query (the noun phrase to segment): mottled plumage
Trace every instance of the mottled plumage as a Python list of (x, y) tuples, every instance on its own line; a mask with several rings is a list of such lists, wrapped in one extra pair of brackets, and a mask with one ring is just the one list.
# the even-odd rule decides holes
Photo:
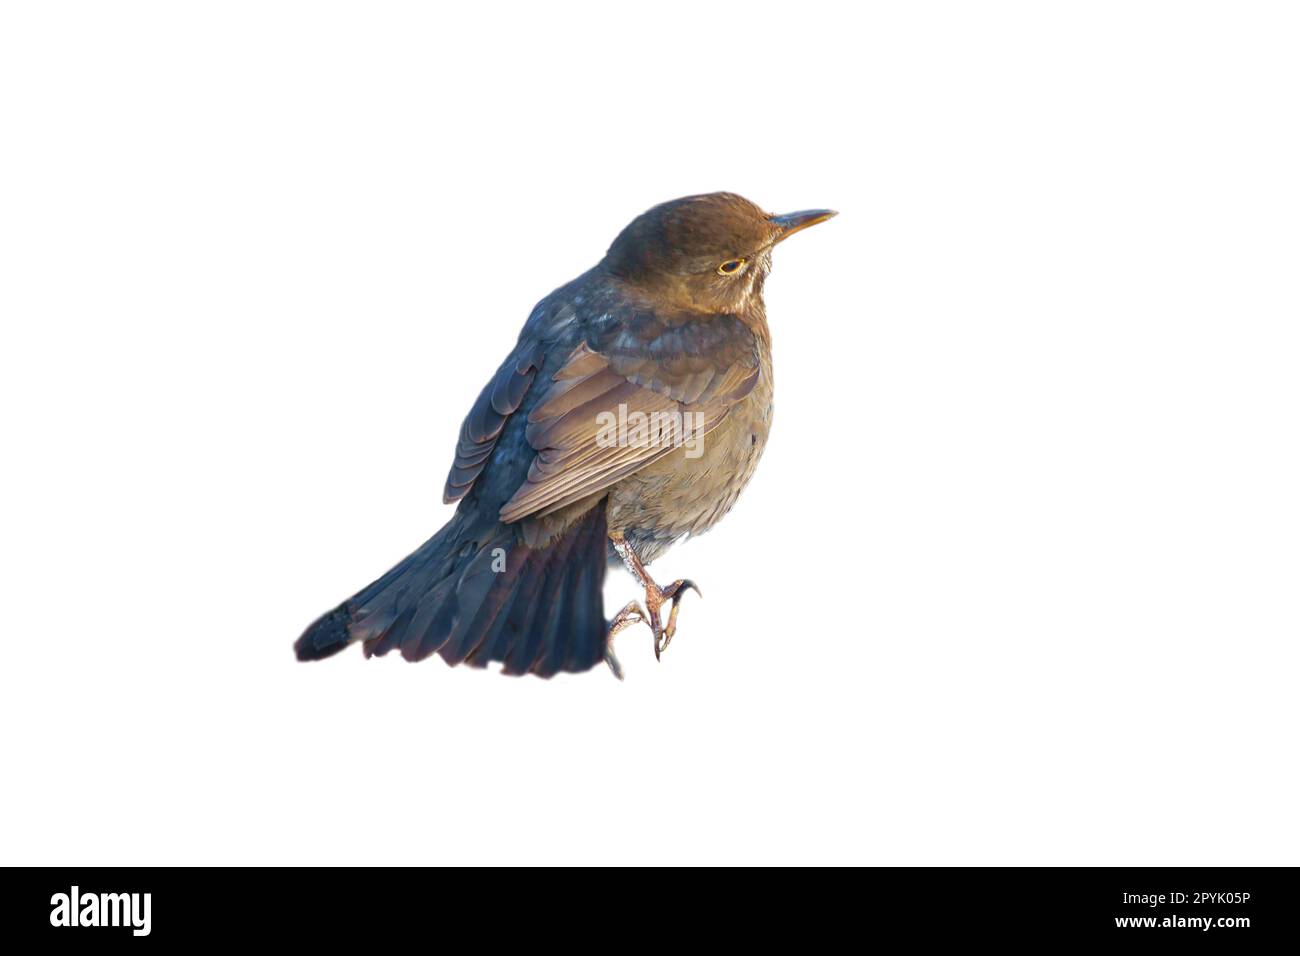
[[(369, 656), (397, 649), (410, 661), (438, 652), (449, 664), (503, 662), (505, 673), (582, 671), (607, 657), (607, 628), (600, 596), (607, 562), (625, 562), (646, 588), (648, 614), (632, 603), (613, 623), (613, 631), (644, 620), (651, 624), (659, 651), (671, 638), (685, 581), (660, 591), (643, 568), (681, 537), (706, 531), (726, 513), (752, 475), (767, 439), (772, 409), (772, 363), (762, 292), (775, 242), (833, 214), (822, 210), (774, 218), (738, 195), (719, 193), (667, 202), (638, 217), (621, 233), (598, 266), (550, 294), (535, 307), (511, 353), (492, 377), (464, 419), (443, 499), (460, 503), (451, 521), (423, 546), (380, 579), (314, 623), (295, 644), (299, 659), (319, 659), (359, 640)], [(611, 441), (611, 420), (656, 423), (626, 440)], [(665, 628), (658, 607), (671, 598), (674, 612)]]

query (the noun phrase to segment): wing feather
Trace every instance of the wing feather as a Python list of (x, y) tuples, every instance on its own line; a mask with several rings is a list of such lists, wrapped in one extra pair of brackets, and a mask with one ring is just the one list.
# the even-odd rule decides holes
[(545, 358), (545, 350), (538, 342), (518, 346), (482, 391), (463, 423), (457, 444), (456, 453), (444, 490), (443, 502), (451, 503), (465, 496), (481, 473), (492, 453), (507, 419), (521, 404)]
[[(705, 435), (722, 422), (732, 407), (752, 390), (759, 376), (756, 338), (735, 316), (717, 316), (674, 325), (647, 321), (640, 315), (635, 323), (612, 323), (575, 348), (530, 413), (525, 435), (536, 454), (523, 483), (500, 510), (501, 520), (512, 523), (530, 515), (544, 515), (603, 490), (677, 449), (682, 421), (700, 424)], [(653, 426), (630, 441), (626, 432), (611, 440), (609, 422)], [(637, 338), (638, 328), (648, 337)]]

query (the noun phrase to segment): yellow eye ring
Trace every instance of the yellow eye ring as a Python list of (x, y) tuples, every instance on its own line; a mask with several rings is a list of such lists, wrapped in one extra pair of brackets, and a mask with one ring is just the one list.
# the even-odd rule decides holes
[(735, 259), (728, 260), (719, 265), (716, 271), (719, 275), (726, 276), (732, 276), (737, 274), (742, 271), (747, 261), (744, 257)]

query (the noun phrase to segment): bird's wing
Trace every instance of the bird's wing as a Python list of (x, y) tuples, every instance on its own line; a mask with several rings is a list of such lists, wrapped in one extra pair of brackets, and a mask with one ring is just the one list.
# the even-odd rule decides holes
[(467, 494), (482, 471), (493, 451), (508, 417), (518, 409), (546, 355), (545, 348), (539, 343), (530, 343), (516, 348), (482, 391), (462, 425), (454, 459), (444, 490), (444, 503), (456, 502)]
[(529, 414), (526, 438), (536, 453), (523, 484), (499, 511), (505, 522), (551, 512), (604, 489), (679, 447), (683, 440), (705, 435), (723, 420), (732, 406), (751, 392), (760, 375), (757, 342), (753, 332), (734, 316), (722, 315), (670, 325), (650, 314), (642, 313), (596, 329), (574, 349)]

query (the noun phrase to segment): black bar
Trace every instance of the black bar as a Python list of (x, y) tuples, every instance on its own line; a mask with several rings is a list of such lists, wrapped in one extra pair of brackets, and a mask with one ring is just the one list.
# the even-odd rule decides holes
[[(1216, 948), (1293, 942), (1299, 915), (1295, 869), (1119, 868), (879, 869), (831, 870), (813, 874), (782, 871), (638, 870), (615, 874), (570, 870), (563, 874), (421, 869), (193, 869), (9, 869), (2, 923), (12, 936), (46, 944), (78, 940), (88, 944), (247, 944), (251, 939), (330, 945), (424, 938), (430, 946), (451, 944), (439, 931), (452, 924), (459, 933), (486, 930), (485, 943), (503, 934), (541, 937), (571, 929), (583, 934), (611, 920), (608, 931), (630, 935), (681, 932), (684, 925), (706, 928), (706, 934), (778, 938), (789, 931), (825, 943), (846, 932), (863, 941), (903, 938), (980, 942), (1215, 944)], [(71, 926), (72, 887), (81, 908), (78, 923), (116, 921), (119, 926)]]

